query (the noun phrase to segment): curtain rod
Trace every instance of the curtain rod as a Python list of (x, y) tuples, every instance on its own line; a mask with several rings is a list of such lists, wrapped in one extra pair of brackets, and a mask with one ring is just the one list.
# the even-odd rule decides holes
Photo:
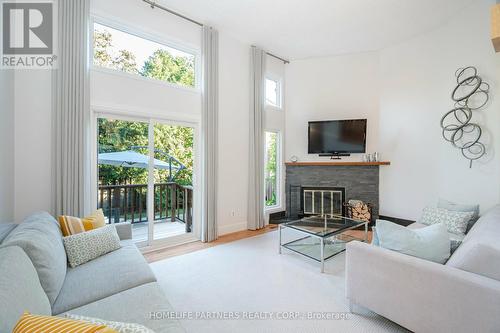
[(161, 9), (167, 12), (177, 16), (183, 19), (195, 24), (199, 26), (203, 26), (205, 25), (197, 21), (183, 15), (167, 8), (157, 4), (156, 3), (155, 1), (145, 0), (141, 0), (144, 2), (150, 5), (152, 9), (157, 8)]
[[(167, 12), (177, 16), (190, 22), (202, 27), (204, 26), (204, 24), (192, 19), (174, 11), (162, 6), (157, 4), (154, 0), (153, 1), (149, 0), (141, 0), (144, 2), (150, 5), (152, 9), (157, 8), (161, 9)], [(267, 52), (266, 51), (267, 55), (268, 55), (282, 61), (286, 64), (290, 64), (290, 61), (282, 58), (271, 53)]]
[(289, 64), (290, 62), (291, 61), (282, 58), (271, 53), (267, 52), (265, 53), (270, 56), (275, 58), (284, 62), (284, 64)]

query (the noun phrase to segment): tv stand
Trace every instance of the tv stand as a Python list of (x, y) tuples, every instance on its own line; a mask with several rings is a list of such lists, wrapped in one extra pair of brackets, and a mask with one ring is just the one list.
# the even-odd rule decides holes
[(323, 153), (325, 154), (320, 154), (318, 155), (322, 157), (326, 156), (330, 156), (330, 159), (333, 160), (341, 160), (341, 157), (346, 157), (352, 155), (349, 153)]

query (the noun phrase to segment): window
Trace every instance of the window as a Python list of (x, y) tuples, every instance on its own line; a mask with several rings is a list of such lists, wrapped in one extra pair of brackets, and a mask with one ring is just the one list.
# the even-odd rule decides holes
[(279, 134), (276, 132), (265, 132), (265, 160), (264, 158), (265, 166), (264, 170), (265, 174), (265, 206), (267, 207), (278, 206), (279, 204), (278, 190), (279, 178), (279, 165), (278, 156), (279, 146)]
[(269, 79), (271, 78), (266, 78), (265, 83), (265, 94), (266, 104), (277, 108), (281, 108), (281, 84), (279, 80)]
[(94, 22), (93, 29), (93, 64), (97, 66), (155, 79), (187, 87), (195, 87), (195, 55), (146, 39)]

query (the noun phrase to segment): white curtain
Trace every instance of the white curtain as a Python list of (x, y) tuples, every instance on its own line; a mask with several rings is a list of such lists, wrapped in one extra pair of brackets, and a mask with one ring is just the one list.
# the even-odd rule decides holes
[(265, 227), (264, 208), (264, 113), (264, 88), (266, 57), (266, 52), (252, 45), (251, 52), (251, 69), (250, 114), (250, 148), (248, 208), (248, 229), (255, 230)]
[(53, 101), (54, 114), (53, 119), (53, 145), (54, 149), (53, 158), (53, 196), (54, 214), (64, 214), (82, 216), (90, 211), (90, 186), (89, 131), (89, 72), (88, 68), (89, 0), (81, 0), (77, 1), (58, 1), (58, 46), (59, 52), (57, 60), (58, 69), (54, 72)]
[(203, 84), (202, 95), (202, 120), (203, 154), (202, 161), (203, 165), (202, 190), (202, 207), (201, 240), (204, 242), (209, 242), (217, 239), (217, 175), (218, 167), (217, 163), (218, 157), (218, 32), (213, 28), (203, 26), (203, 44), (202, 48), (203, 66), (203, 75), (202, 80)]

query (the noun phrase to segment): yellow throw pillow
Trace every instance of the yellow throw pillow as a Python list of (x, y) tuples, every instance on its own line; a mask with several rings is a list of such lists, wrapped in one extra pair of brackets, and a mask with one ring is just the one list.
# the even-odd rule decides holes
[(83, 218), (82, 222), (86, 232), (92, 230), (102, 227), (106, 224), (105, 221), (105, 217), (102, 209), (99, 209), (96, 211), (91, 215)]
[(25, 312), (21, 317), (11, 333), (37, 333), (41, 332), (46, 333), (72, 333), (76, 332), (81, 333), (117, 333), (117, 331), (110, 329), (104, 325), (92, 324), (82, 321), (63, 318), (50, 316), (33, 315), (27, 312)]
[(80, 233), (85, 231), (82, 221), (80, 218), (69, 216), (59, 216), (58, 220), (59, 220), (60, 227), (64, 237)]
[(102, 209), (99, 209), (93, 213), (93, 214), (83, 218), (81, 218), (70, 216), (59, 216), (58, 220), (59, 220), (60, 227), (62, 232), (65, 237), (87, 231), (93, 230), (102, 227), (106, 224), (104, 215)]

